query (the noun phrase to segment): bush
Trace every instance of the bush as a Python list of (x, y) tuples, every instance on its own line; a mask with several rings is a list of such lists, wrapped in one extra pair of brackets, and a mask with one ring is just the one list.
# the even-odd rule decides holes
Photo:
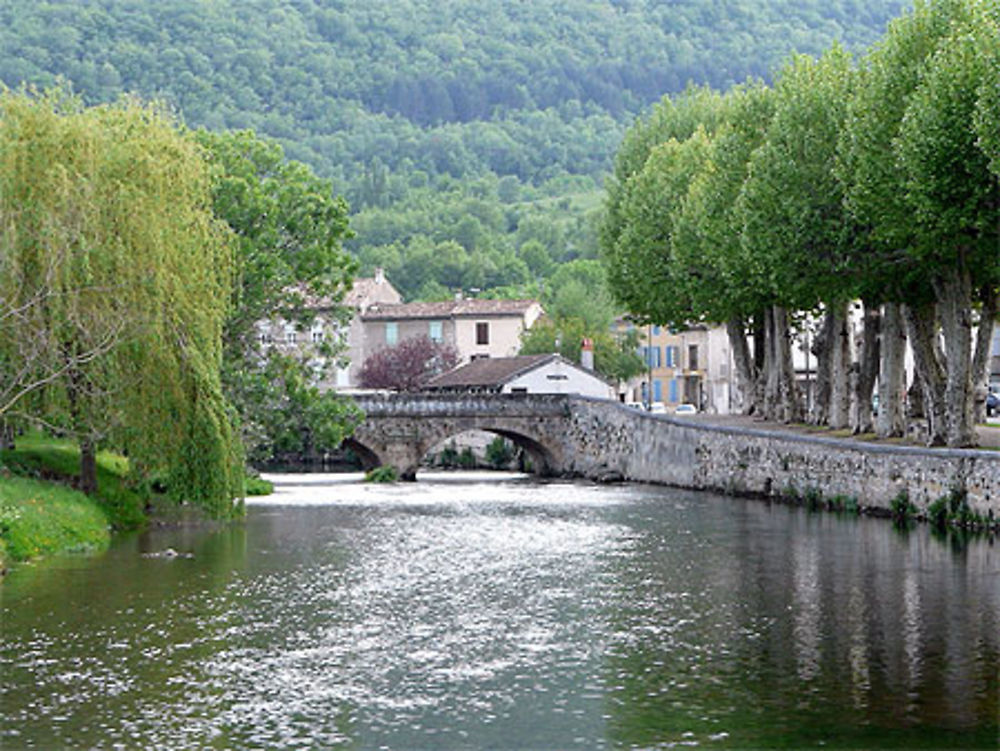
[(262, 478), (258, 475), (248, 475), (245, 479), (245, 492), (247, 496), (264, 496), (272, 494), (274, 490), (274, 484)]
[(369, 471), (365, 475), (365, 481), (375, 483), (392, 483), (398, 481), (399, 477), (398, 472), (395, 467), (386, 465), (375, 468)]
[(486, 453), (486, 459), (489, 464), (497, 469), (503, 469), (509, 466), (514, 456), (514, 452), (511, 443), (501, 436), (496, 436), (492, 442), (487, 446)]
[(458, 457), (458, 466), (466, 469), (470, 469), (475, 467), (477, 463), (475, 455), (470, 447), (463, 448)]

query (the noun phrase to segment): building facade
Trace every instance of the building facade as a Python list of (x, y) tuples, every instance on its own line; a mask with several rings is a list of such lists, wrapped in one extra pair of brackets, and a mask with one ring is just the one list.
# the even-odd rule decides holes
[(731, 363), (729, 344), (725, 329), (721, 327), (696, 326), (682, 331), (674, 331), (663, 326), (651, 325), (637, 326), (623, 319), (616, 322), (616, 332), (622, 332), (637, 328), (642, 342), (637, 352), (646, 364), (646, 372), (626, 384), (619, 396), (626, 403), (639, 403), (660, 411), (672, 412), (681, 404), (692, 404), (700, 411), (727, 414), (734, 408), (734, 395), (730, 379)]
[(372, 305), (359, 316), (363, 328), (364, 358), (383, 347), (392, 346), (407, 338), (424, 335), (435, 341), (453, 345), (458, 352), (460, 365), (478, 359), (513, 356), (520, 350), (522, 333), (533, 325), (542, 313), (541, 305), (535, 300), (501, 300), (457, 299), (452, 301), (440, 302)]

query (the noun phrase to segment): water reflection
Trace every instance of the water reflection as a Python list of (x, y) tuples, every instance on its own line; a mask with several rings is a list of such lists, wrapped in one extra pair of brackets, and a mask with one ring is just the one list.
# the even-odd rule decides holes
[[(919, 529), (901, 536), (884, 522), (648, 487), (600, 487), (486, 475), (423, 475), (417, 485), (364, 485), (356, 477), (284, 476), (275, 495), (252, 505), (246, 525), (218, 530), (167, 530), (126, 541), (100, 559), (64, 559), (18, 571), (0, 590), (3, 630), (0, 744), (4, 748), (503, 748), (832, 747), (997, 747), (999, 570), (996, 548), (973, 540), (958, 554)], [(142, 557), (168, 547), (194, 554), (189, 560)]]

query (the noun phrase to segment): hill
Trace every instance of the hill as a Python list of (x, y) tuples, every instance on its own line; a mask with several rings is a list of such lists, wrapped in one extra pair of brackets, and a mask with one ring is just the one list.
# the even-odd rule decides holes
[[(899, 0), (531, 0), (365, 0), (8, 0), (0, 6), (0, 81), (12, 87), (24, 82), (47, 86), (64, 79), (89, 103), (110, 101), (127, 92), (164, 100), (192, 127), (252, 128), (281, 142), (289, 156), (309, 164), (348, 198), (357, 216), (352, 247), (367, 267), (381, 262), (409, 296), (442, 294), (442, 287), (522, 286), (543, 277), (547, 261), (520, 253), (526, 242), (538, 240), (554, 263), (594, 254), (590, 221), (579, 206), (591, 206), (625, 128), (651, 103), (692, 81), (724, 88), (751, 75), (764, 76), (792, 51), (818, 53), (836, 38), (853, 50), (877, 40), (888, 20), (910, 3)], [(427, 251), (440, 255), (463, 255), (458, 272), (416, 284), (404, 277), (406, 257)]]

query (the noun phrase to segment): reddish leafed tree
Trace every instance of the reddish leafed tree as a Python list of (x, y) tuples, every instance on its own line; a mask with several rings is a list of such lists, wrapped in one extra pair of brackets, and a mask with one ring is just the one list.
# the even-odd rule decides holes
[(433, 377), (455, 367), (459, 360), (459, 354), (453, 346), (432, 340), (425, 335), (404, 339), (396, 345), (378, 350), (364, 361), (360, 374), (361, 387), (370, 388), (381, 388), (405, 391), (415, 391), (420, 389)]

